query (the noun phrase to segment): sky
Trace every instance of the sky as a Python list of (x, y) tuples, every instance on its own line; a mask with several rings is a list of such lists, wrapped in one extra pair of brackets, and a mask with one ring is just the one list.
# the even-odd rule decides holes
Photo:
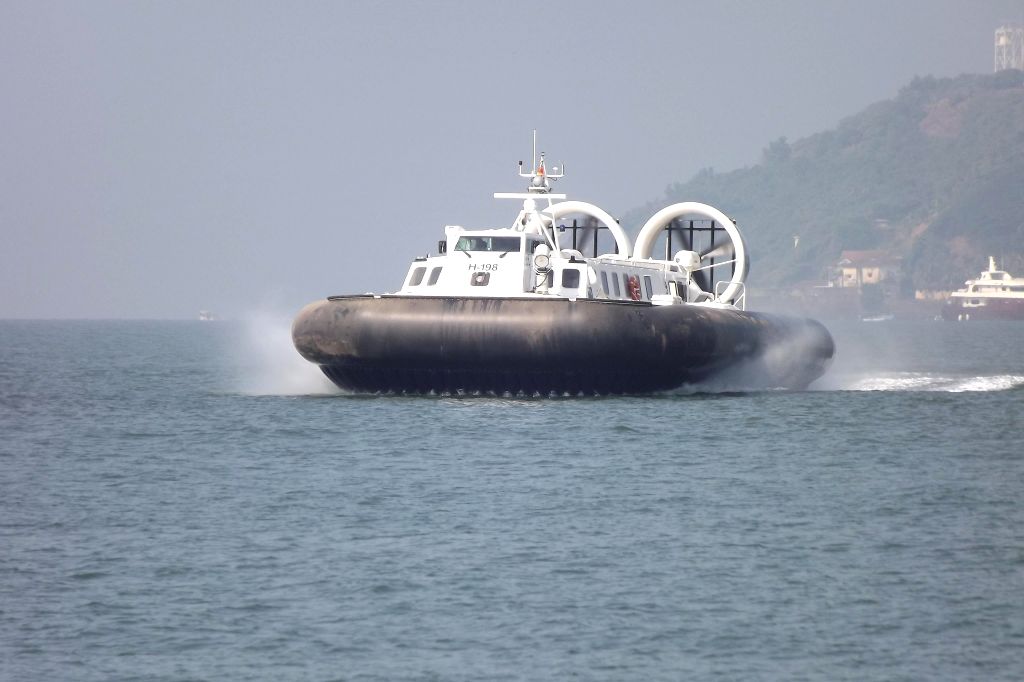
[(992, 72), (994, 29), (1024, 19), (1024, 0), (776, 0), (582, 2), (574, 0), (461, 1), (183, 2), (0, 0), (0, 318), (194, 318), (205, 309), (225, 318), (296, 311), (304, 304), (331, 294), (395, 291), (414, 256), (434, 251), (446, 224), (495, 228), (510, 223), (520, 207), (492, 193), (524, 190), (516, 163), (530, 160), (534, 128), (550, 163), (565, 163), (567, 174), (555, 187), (570, 197), (594, 203), (616, 216), (661, 197), (666, 187), (710, 166), (721, 172), (758, 163), (763, 147), (783, 135), (792, 141), (829, 128), (872, 103), (892, 97), (915, 76)]

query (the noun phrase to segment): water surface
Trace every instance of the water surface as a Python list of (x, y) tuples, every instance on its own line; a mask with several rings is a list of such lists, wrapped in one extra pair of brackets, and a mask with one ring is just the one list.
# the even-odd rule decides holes
[(1015, 680), (1024, 678), (1024, 417), (1024, 324), (884, 323), (832, 324), (840, 351), (831, 373), (808, 391), (563, 399), (365, 397), (338, 394), (288, 348), (287, 323), (87, 322), (7, 322), (0, 328), (0, 679), (589, 680)]

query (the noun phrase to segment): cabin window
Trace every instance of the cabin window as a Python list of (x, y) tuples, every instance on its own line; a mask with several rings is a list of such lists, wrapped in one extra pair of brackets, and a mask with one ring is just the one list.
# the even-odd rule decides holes
[(602, 291), (606, 297), (610, 293), (607, 275), (607, 273), (603, 271), (600, 274), (602, 286)]
[(630, 278), (628, 273), (623, 273), (622, 277), (623, 283), (623, 290), (627, 297), (632, 298), (629, 281)]
[(436, 284), (443, 268), (439, 266), (432, 269), (429, 277), (427, 283), (428, 286), (432, 286)]
[(414, 269), (410, 277), (409, 286), (418, 286), (422, 282), (423, 278), (426, 268), (421, 266)]
[(575, 289), (579, 288), (580, 276), (580, 271), (576, 269), (566, 269), (562, 271), (561, 284), (562, 288)]
[(455, 251), (494, 252), (503, 252), (519, 251), (521, 247), (521, 239), (517, 237), (464, 236), (459, 238)]
[(470, 281), (471, 286), (486, 286), (489, 284), (490, 272), (475, 272), (471, 274)]
[(612, 278), (611, 278), (613, 286), (614, 292), (614, 298), (620, 298), (621, 296), (619, 281), (619, 277), (613, 274)]
[(650, 300), (653, 295), (653, 285), (651, 276), (644, 276), (645, 287), (647, 295), (647, 299)]

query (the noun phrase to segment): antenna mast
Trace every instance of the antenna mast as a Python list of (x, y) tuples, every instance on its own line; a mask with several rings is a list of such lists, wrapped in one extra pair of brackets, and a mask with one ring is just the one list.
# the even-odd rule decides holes
[(539, 162), (537, 158), (537, 130), (533, 129), (533, 156), (531, 172), (523, 173), (523, 161), (519, 162), (519, 176), (530, 179), (529, 192), (546, 194), (551, 192), (550, 181), (556, 180), (564, 176), (564, 165), (552, 167), (554, 172), (548, 173), (545, 164), (545, 153), (541, 151)]

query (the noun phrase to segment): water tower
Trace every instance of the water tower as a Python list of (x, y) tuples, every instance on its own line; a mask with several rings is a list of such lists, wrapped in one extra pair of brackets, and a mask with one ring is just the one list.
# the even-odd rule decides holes
[(1007, 24), (995, 30), (994, 72), (1010, 69), (1024, 70), (1024, 27), (1016, 26)]

